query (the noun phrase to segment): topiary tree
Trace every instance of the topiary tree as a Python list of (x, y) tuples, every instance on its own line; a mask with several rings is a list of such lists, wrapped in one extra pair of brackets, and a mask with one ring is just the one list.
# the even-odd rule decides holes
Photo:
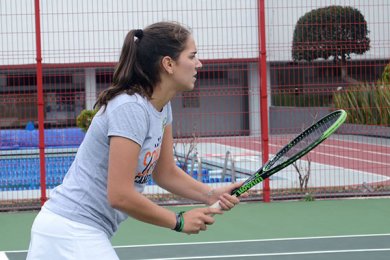
[(335, 63), (341, 64), (342, 71), (342, 75), (345, 80), (348, 77), (346, 72), (345, 65), (351, 54), (363, 54), (370, 49), (370, 40), (367, 36), (369, 32), (367, 28), (367, 23), (364, 17), (358, 9), (352, 7), (334, 6), (330, 6), (313, 10), (307, 13), (299, 19), (295, 27), (293, 36), (292, 57), (294, 61), (298, 61), (303, 60), (310, 61), (321, 58), (325, 59), (333, 58)]

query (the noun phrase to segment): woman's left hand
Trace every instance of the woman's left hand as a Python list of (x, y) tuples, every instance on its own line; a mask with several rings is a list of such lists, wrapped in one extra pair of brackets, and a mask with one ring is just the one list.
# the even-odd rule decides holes
[[(239, 182), (237, 183), (233, 183), (229, 185), (219, 187), (211, 190), (210, 195), (209, 193), (210, 199), (210, 205), (211, 205), (218, 201), (221, 208), (221, 209), (226, 211), (231, 209), (240, 202), (239, 198), (233, 195), (230, 195), (233, 190), (241, 186), (243, 182)], [(240, 196), (243, 197), (248, 197), (247, 193), (245, 193)]]

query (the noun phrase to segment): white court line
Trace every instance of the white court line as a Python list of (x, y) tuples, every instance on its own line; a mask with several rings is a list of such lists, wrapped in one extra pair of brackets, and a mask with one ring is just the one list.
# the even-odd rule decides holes
[(1, 252), (0, 250), (0, 260), (9, 260), (5, 253), (6, 252)]
[(361, 152), (372, 154), (387, 156), (390, 156), (390, 154), (388, 153), (377, 152), (364, 150), (363, 149), (359, 149), (347, 147), (340, 146), (334, 145), (325, 144), (321, 144), (321, 147), (325, 147), (323, 146), (335, 148), (342, 150), (356, 151)]
[(327, 153), (312, 151), (311, 153), (319, 154), (327, 156), (341, 158), (351, 160), (363, 162), (369, 162), (367, 163), (377, 164), (381, 165), (390, 166), (390, 163), (386, 163), (378, 162), (370, 160), (368, 160), (357, 158), (350, 157), (337, 155)]
[[(364, 162), (372, 163), (373, 164), (377, 164), (381, 165), (390, 166), (390, 163), (385, 163), (369, 160), (361, 159), (352, 157), (337, 155), (332, 154), (328, 153), (319, 152), (314, 150), (314, 151), (309, 152), (312, 154), (318, 154), (333, 157), (345, 159), (357, 161)], [(271, 146), (278, 147), (282, 147), (282, 145), (268, 144)]]
[[(390, 236), (390, 233), (384, 233), (382, 234), (373, 234), (351, 235), (327, 236), (303, 237), (279, 238), (263, 239), (241, 240), (235, 240), (217, 241), (199, 242), (177, 243), (171, 243), (149, 244), (133, 245), (117, 246), (113, 246), (113, 248), (129, 248), (146, 247), (175, 246), (198, 245), (221, 244), (239, 243), (256, 242), (264, 242), (283, 241), (287, 241), (304, 240), (323, 239), (346, 238), (354, 238), (375, 237)], [(27, 250), (15, 250), (11, 251), (5, 251), (11, 253), (18, 253), (27, 252)], [(1, 253), (5, 253), (0, 251), (0, 257)], [(9, 258), (5, 258), (4, 260), (6, 260)], [(385, 250), (390, 250), (389, 248)]]
[(283, 241), (287, 241), (304, 240), (323, 239), (346, 238), (376, 237), (379, 236), (390, 236), (390, 233), (386, 233), (382, 234), (373, 234), (351, 235), (329, 236), (304, 237), (281, 238), (264, 239), (242, 240), (237, 240), (217, 241), (199, 242), (177, 243), (170, 243), (154, 244), (134, 245), (118, 246), (114, 246), (114, 248), (122, 248), (145, 247), (151, 247), (168, 246), (197, 245), (220, 244), (240, 243), (255, 242), (264, 242)]
[(301, 252), (279, 253), (271, 253), (255, 254), (251, 254), (229, 255), (224, 255), (202, 256), (185, 257), (163, 258), (149, 258), (147, 259), (154, 260), (177, 260), (200, 259), (205, 259), (228, 258), (235, 258), (240, 257), (238, 258), (261, 256), (279, 256), (302, 255), (325, 254), (343, 253), (366, 252), (381, 252), (390, 251), (390, 248), (379, 248), (377, 249), (367, 249), (345, 250), (340, 250), (318, 251), (305, 251)]
[[(335, 145), (326, 144), (325, 142), (325, 144), (321, 144), (321, 147), (327, 147), (336, 148), (342, 150), (347, 150), (351, 151), (364, 152), (364, 153), (380, 155), (386, 156), (390, 156), (390, 153), (386, 153), (370, 151), (365, 150), (361, 149), (347, 147)], [(278, 147), (282, 147), (285, 145), (273, 144), (270, 143), (269, 145), (271, 146)], [(259, 144), (261, 144), (261, 142), (254, 141), (254, 143)]]

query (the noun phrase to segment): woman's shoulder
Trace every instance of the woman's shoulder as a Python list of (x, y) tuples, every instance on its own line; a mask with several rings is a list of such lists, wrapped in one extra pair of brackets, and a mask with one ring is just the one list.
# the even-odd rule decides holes
[(145, 107), (145, 102), (144, 98), (137, 94), (130, 95), (125, 93), (123, 93), (118, 95), (108, 102), (107, 109), (112, 111), (121, 106), (125, 104), (130, 105)]

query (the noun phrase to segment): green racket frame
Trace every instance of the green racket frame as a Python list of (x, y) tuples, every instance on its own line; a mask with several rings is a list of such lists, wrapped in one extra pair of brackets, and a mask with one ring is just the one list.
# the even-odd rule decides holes
[[(250, 177), (238, 188), (232, 191), (232, 195), (240, 196), (247, 191), (264, 180), (269, 177), (293, 163), (300, 158), (308, 153), (316, 147), (325, 140), (337, 130), (344, 122), (346, 120), (347, 114), (344, 110), (337, 110), (322, 118), (315, 123), (311, 126), (306, 129), (291, 141), (285, 146), (270, 160), (266, 163), (257, 171)], [(319, 137), (314, 140), (303, 149), (299, 151), (282, 163), (278, 164), (274, 166), (282, 157), (294, 147), (299, 144), (311, 133), (317, 130), (324, 125), (325, 124), (334, 121)]]

